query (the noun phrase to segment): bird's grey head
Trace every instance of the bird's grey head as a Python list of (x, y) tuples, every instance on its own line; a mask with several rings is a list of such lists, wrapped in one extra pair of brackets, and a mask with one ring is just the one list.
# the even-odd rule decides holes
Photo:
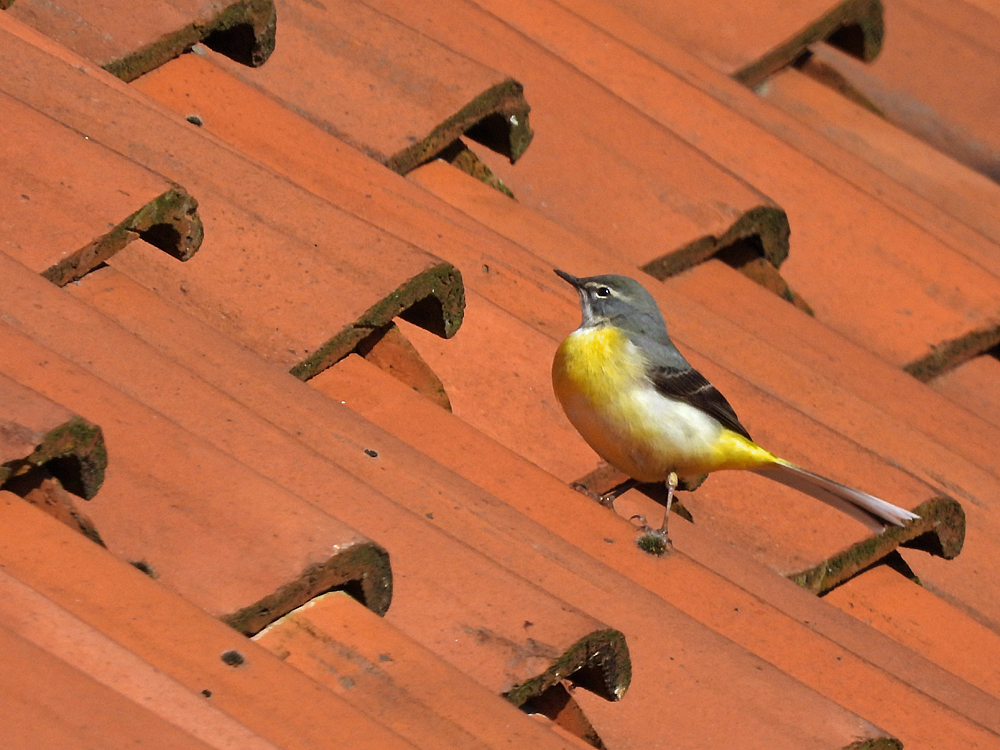
[(654, 298), (641, 284), (632, 278), (616, 275), (602, 275), (579, 278), (555, 268), (555, 273), (578, 290), (582, 314), (582, 327), (593, 327), (608, 324), (631, 331), (651, 335), (666, 333), (665, 323)]

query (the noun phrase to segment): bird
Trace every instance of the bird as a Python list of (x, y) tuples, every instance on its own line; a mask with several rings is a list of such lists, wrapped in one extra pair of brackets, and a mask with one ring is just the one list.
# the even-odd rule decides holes
[(902, 526), (920, 516), (861, 491), (809, 471), (775, 455), (755, 443), (726, 398), (684, 358), (671, 339), (663, 316), (653, 296), (636, 280), (622, 275), (600, 275), (580, 278), (555, 268), (555, 274), (577, 289), (583, 321), (558, 347), (552, 366), (553, 390), (570, 422), (600, 457), (638, 483), (666, 483), (667, 491), (666, 510), (662, 526), (655, 533), (668, 543), (667, 528), (671, 506), (680, 478), (695, 478), (720, 470), (750, 470), (823, 501), (880, 533), (889, 525)]

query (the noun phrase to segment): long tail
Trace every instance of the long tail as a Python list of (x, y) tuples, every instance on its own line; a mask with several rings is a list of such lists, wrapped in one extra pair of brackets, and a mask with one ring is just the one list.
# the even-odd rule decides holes
[(778, 458), (778, 463), (752, 470), (755, 472), (787, 486), (805, 493), (845, 513), (875, 531), (882, 531), (888, 523), (902, 527), (905, 522), (920, 518), (916, 514), (868, 494), (810, 472)]

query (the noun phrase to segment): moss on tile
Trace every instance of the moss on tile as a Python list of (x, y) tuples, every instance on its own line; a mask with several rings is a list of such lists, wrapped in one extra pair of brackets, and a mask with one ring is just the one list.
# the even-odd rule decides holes
[(107, 453), (103, 435), (100, 427), (80, 417), (74, 417), (44, 434), (33, 452), (18, 461), (5, 464), (0, 474), (4, 482), (13, 474), (21, 473), (21, 467), (47, 467), (66, 489), (86, 499), (91, 499), (102, 485), (107, 464)]
[(983, 354), (1000, 345), (1000, 324), (989, 324), (960, 337), (932, 346), (928, 354), (902, 367), (906, 372), (922, 382), (927, 382), (975, 357)]
[(574, 644), (554, 660), (549, 668), (539, 675), (524, 682), (505, 692), (502, 696), (516, 706), (520, 706), (530, 699), (540, 695), (554, 684), (566, 679), (608, 700), (615, 701), (623, 698), (631, 679), (631, 661), (624, 635), (616, 630), (608, 629), (593, 632)]
[(199, 248), (203, 238), (203, 224), (197, 213), (198, 202), (182, 187), (175, 185), (126, 218), (106, 233), (96, 238), (79, 250), (67, 256), (40, 274), (46, 279), (61, 287), (82, 277), (117, 253), (132, 241), (141, 238), (182, 261), (190, 259)]
[(199, 42), (206, 41), (206, 45), (242, 63), (256, 67), (262, 65), (273, 51), (275, 44), (276, 13), (273, 0), (237, 0), (210, 18), (197, 20), (177, 30), (167, 33), (152, 43), (133, 51), (121, 58), (103, 63), (102, 67), (120, 79), (129, 82), (179, 56)]
[(827, 41), (848, 53), (866, 62), (874, 60), (880, 52), (885, 32), (884, 9), (880, 0), (844, 0), (822, 17), (803, 29), (788, 40), (733, 74), (735, 79), (747, 86), (755, 86), (774, 72), (792, 63), (807, 51), (807, 46), (816, 42)]
[(422, 327), (444, 338), (450, 338), (459, 328), (463, 319), (465, 303), (464, 286), (460, 271), (449, 263), (441, 263), (413, 277), (367, 310), (358, 320), (344, 328), (307, 358), (289, 371), (301, 380), (308, 380), (354, 351), (357, 346), (374, 332), (387, 325), (397, 316)]
[(913, 510), (921, 518), (902, 527), (891, 526), (881, 533), (870, 536), (812, 568), (789, 576), (792, 581), (816, 594), (822, 594), (874, 564), (899, 547), (904, 546), (919, 548), (946, 559), (952, 559), (959, 554), (964, 543), (965, 531), (965, 514), (958, 502), (948, 496), (939, 496), (923, 503)]
[(343, 590), (377, 614), (382, 615), (388, 609), (392, 595), (392, 576), (388, 553), (374, 542), (363, 542), (341, 549), (326, 561), (306, 568), (300, 575), (261, 600), (220, 618), (224, 622), (246, 635), (256, 634), (271, 623), (312, 599), (331, 590)]
[(786, 214), (779, 206), (761, 205), (743, 212), (724, 234), (719, 236), (709, 235), (698, 239), (685, 246), (673, 250), (643, 265), (641, 270), (660, 280), (676, 275), (708, 259), (723, 250), (741, 241), (752, 237), (762, 256), (777, 269), (788, 256), (790, 231)]
[(386, 166), (402, 175), (434, 158), (467, 132), (472, 138), (505, 155), (513, 162), (523, 154), (534, 137), (528, 119), (530, 107), (524, 97), (522, 85), (513, 79), (508, 78), (484, 91), (461, 109), (436, 127), (424, 138), (384, 160)]

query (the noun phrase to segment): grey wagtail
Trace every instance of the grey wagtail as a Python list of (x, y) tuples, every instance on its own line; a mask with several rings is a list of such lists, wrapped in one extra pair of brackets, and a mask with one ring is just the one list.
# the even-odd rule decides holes
[(635, 280), (614, 274), (579, 278), (558, 270), (554, 272), (578, 290), (583, 322), (559, 346), (552, 366), (553, 389), (571, 423), (601, 458), (640, 483), (667, 482), (666, 514), (659, 534), (665, 539), (671, 503), (680, 477), (694, 477), (725, 469), (750, 470), (803, 492), (842, 511), (876, 531), (919, 518), (915, 514), (860, 491), (812, 473), (774, 455), (754, 443), (729, 403), (706, 378), (692, 367), (673, 344), (654, 298)]

